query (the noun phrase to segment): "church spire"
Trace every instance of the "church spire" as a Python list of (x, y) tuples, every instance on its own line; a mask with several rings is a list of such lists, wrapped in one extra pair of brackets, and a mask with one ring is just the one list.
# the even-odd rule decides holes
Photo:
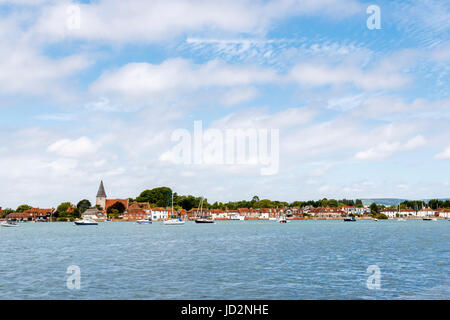
[(101, 181), (98, 191), (97, 196), (97, 198), (106, 198), (106, 195), (103, 183), (103, 181)]

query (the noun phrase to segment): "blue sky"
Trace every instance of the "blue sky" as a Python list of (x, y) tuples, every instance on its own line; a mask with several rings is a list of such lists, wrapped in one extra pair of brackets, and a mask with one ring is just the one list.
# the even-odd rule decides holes
[[(103, 178), (109, 197), (136, 197), (142, 190), (164, 185), (184, 194), (204, 195), (210, 201), (247, 200), (253, 196), (290, 201), (323, 198), (358, 198), (381, 197), (422, 198), (448, 197), (450, 193), (450, 132), (448, 125), (450, 114), (449, 80), (450, 76), (450, 3), (443, 1), (376, 1), (340, 0), (224, 1), (183, 0), (161, 1), (104, 1), (0, 0), (0, 179), (0, 207), (14, 207), (23, 202), (42, 207), (55, 206), (63, 201), (93, 200), (99, 181)], [(259, 166), (177, 164), (169, 159), (173, 145), (171, 134), (178, 129), (193, 130), (195, 120), (201, 120), (205, 129), (280, 129), (279, 172), (262, 177)], [(381, 12), (381, 29), (369, 30), (366, 25), (368, 5), (379, 5)]]

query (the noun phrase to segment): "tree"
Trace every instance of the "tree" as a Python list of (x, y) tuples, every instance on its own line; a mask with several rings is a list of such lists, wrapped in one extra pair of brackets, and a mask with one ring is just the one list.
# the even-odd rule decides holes
[(57, 211), (61, 214), (66, 214), (68, 209), (73, 206), (72, 205), (70, 202), (64, 202), (62, 203), (57, 207)]
[(370, 206), (371, 213), (376, 215), (377, 214), (379, 213), (379, 209), (376, 203), (373, 202)]
[[(118, 201), (115, 203), (107, 209), (107, 213), (114, 213), (117, 211), (117, 213), (121, 214), (122, 213), (126, 210), (125, 206), (120, 202)], [(116, 211), (113, 212), (113, 210), (117, 210)]]
[(258, 202), (260, 200), (258, 196), (254, 195), (256, 196), (253, 196), (252, 201), (253, 202)]
[(84, 199), (77, 203), (77, 209), (81, 212), (79, 213), (83, 213), (92, 206), (90, 201), (86, 199)]
[(1, 218), (5, 218), (8, 215), (14, 212), (14, 210), (10, 208), (6, 208), (4, 209), (3, 209), (0, 215)]
[(141, 193), (135, 200), (138, 202), (147, 202), (151, 204), (154, 204), (159, 207), (166, 207), (169, 202), (172, 192), (171, 188), (165, 187), (160, 187), (149, 190), (146, 190)]
[(71, 215), (72, 217), (76, 218), (80, 218), (81, 216), (81, 212), (79, 208), (75, 208)]
[(363, 205), (362, 200), (358, 199), (356, 199), (355, 204), (356, 207), (363, 207)]
[(328, 206), (331, 207), (335, 208), (338, 207), (338, 201), (334, 199), (330, 199), (329, 201), (328, 199)]
[(32, 207), (26, 204), (25, 204), (18, 206), (18, 208), (16, 209), (16, 213), (17, 212), (21, 213), (27, 210), (32, 209)]
[[(178, 197), (177, 205), (180, 205), (183, 209), (188, 211), (195, 207), (198, 208), (200, 204), (201, 200), (201, 199), (199, 196), (198, 198), (191, 195), (187, 196), (184, 196)], [(207, 203), (207, 201), (205, 206), (205, 199), (203, 202), (203, 206), (206, 207)]]

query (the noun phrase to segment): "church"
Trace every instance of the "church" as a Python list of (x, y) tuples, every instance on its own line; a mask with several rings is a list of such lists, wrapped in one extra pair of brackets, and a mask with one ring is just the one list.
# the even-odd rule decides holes
[(124, 212), (127, 212), (129, 206), (128, 199), (107, 199), (107, 197), (104, 186), (103, 181), (101, 181), (97, 194), (96, 199), (96, 206), (93, 208), (87, 209), (82, 215), (83, 218), (89, 218), (95, 220), (107, 220), (107, 209), (119, 202), (124, 206)]
[(109, 208), (117, 203), (121, 203), (124, 207), (124, 211), (127, 211), (129, 206), (129, 200), (127, 199), (107, 199), (107, 197), (104, 186), (103, 181), (101, 181), (97, 194), (96, 199), (96, 205), (99, 209), (100, 210), (106, 213), (108, 209)]

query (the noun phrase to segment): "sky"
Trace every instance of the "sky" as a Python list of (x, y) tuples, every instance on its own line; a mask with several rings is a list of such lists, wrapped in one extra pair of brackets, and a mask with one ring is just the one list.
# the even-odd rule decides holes
[[(312, 0), (227, 0), (104, 1), (0, 0), (0, 195), (0, 207), (15, 207), (24, 203), (39, 207), (55, 207), (64, 200), (76, 203), (85, 197), (93, 202), (101, 179), (109, 198), (137, 197), (142, 190), (167, 185), (178, 193), (206, 197), (209, 202), (250, 199), (254, 196), (285, 201), (331, 198), (359, 198), (392, 197), (416, 199), (450, 197), (450, 2), (425, 0), (408, 1)], [(195, 124), (200, 122), (204, 131), (224, 133), (231, 129), (278, 132), (278, 139), (266, 140), (279, 161), (276, 172), (261, 175), (262, 162), (238, 163), (176, 161), (174, 132), (194, 133)], [(367, 10), (370, 5), (378, 5), (380, 28), (369, 28), (373, 11)]]

